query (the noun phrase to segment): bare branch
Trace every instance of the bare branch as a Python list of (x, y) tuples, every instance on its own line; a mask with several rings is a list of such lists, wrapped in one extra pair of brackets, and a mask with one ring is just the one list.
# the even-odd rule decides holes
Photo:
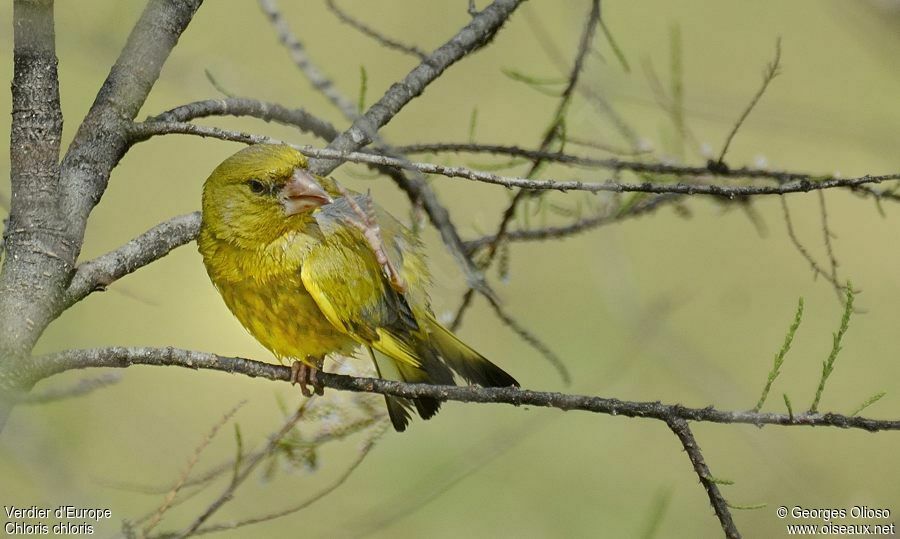
[(237, 412), (247, 401), (241, 401), (224, 414), (210, 430), (208, 434), (201, 440), (200, 444), (196, 447), (185, 468), (173, 487), (168, 491), (160, 507), (155, 511), (147, 524), (142, 530), (141, 537), (146, 537), (160, 521), (165, 513), (172, 505), (178, 493), (185, 485), (191, 472), (198, 461), (201, 454), (220, 430)]
[(253, 99), (233, 97), (234, 98), (204, 100), (190, 103), (171, 109), (153, 117), (147, 118), (147, 122), (184, 122), (199, 118), (214, 116), (247, 116), (261, 119), (268, 122), (272, 121), (285, 125), (296, 127), (304, 132), (309, 132), (327, 141), (334, 139), (339, 133), (336, 128), (326, 121), (311, 114), (302, 108), (290, 109), (280, 104)]
[[(73, 264), (75, 256), (71, 247), (65, 240), (65, 224), (55, 211), (59, 171), (58, 162), (63, 118), (60, 107), (52, 0), (18, 0), (13, 3), (14, 51), (14, 69), (12, 85), (12, 123), (10, 135), (10, 170), (11, 190), (10, 215), (4, 231), (4, 245), (7, 253), (0, 276), (0, 355), (5, 363), (29, 352), (39, 333), (34, 327), (43, 328), (53, 316), (54, 306), (45, 300), (46, 290), (61, 286)], [(0, 375), (0, 389), (6, 386)], [(0, 429), (4, 420), (0, 416)]]
[[(373, 140), (378, 130), (385, 125), (411, 101), (422, 93), (429, 84), (435, 80), (449, 67), (467, 55), (476, 51), (491, 41), (503, 25), (519, 5), (521, 0), (496, 0), (472, 18), (470, 22), (458, 32), (446, 43), (433, 52), (401, 81), (392, 85), (385, 95), (369, 108), (365, 114), (356, 119), (351, 127), (332, 142), (328, 148), (341, 151), (351, 151), (359, 149)], [(320, 175), (327, 175), (339, 165), (340, 161), (332, 159), (313, 159), (310, 164), (311, 170)]]
[[(794, 228), (789, 208), (786, 200), (783, 196), (780, 200), (784, 219), (788, 236), (794, 246), (804, 259), (809, 263), (814, 275), (818, 276), (820, 275), (828, 281), (837, 295), (839, 301), (843, 301), (843, 299), (846, 287), (846, 283), (842, 283), (837, 280), (836, 275), (828, 272), (820, 265), (804, 245), (800, 241)], [(826, 235), (829, 230), (825, 227)]]
[(219, 497), (183, 531), (176, 535), (180, 539), (194, 535), (201, 526), (226, 503), (231, 500), (236, 490), (268, 455), (275, 451), (279, 443), (297, 424), (303, 417), (311, 398), (304, 401), (297, 411), (290, 417), (280, 430), (271, 437), (264, 450), (252, 456), (235, 476)]
[(195, 239), (199, 231), (201, 216), (199, 212), (174, 217), (156, 226), (117, 249), (80, 265), (77, 269), (65, 294), (64, 305), (69, 306), (79, 301), (94, 291), (103, 290), (113, 282), (167, 255), (174, 249)]
[(830, 231), (828, 216), (824, 193), (818, 190), (818, 196), (821, 218), (824, 243), (829, 261), (830, 269), (830, 280), (833, 282), (840, 282), (837, 269), (839, 264), (833, 249), (832, 238), (835, 235)]
[(746, 119), (757, 104), (767, 89), (769, 85), (780, 73), (781, 47), (781, 41), (780, 37), (776, 41), (776, 46), (775, 55), (773, 61), (768, 64), (763, 74), (763, 81), (759, 89), (738, 119), (729, 133), (723, 146), (716, 162), (719, 168), (724, 168), (724, 158), (734, 137)]
[(670, 428), (680, 440), (700, 480), (706, 491), (724, 532), (727, 538), (739, 539), (741, 536), (735, 525), (726, 501), (722, 495), (703, 457), (702, 453), (688, 424), (683, 418), (672, 418), (666, 421)]
[[(822, 189), (845, 188), (853, 190), (888, 181), (900, 179), (900, 173), (880, 175), (868, 175), (851, 178), (833, 178), (822, 180), (799, 179), (783, 182), (779, 185), (769, 186), (742, 185), (734, 186), (694, 183), (653, 183), (590, 182), (578, 180), (542, 179), (536, 180), (514, 176), (505, 176), (466, 168), (411, 161), (370, 153), (337, 151), (330, 149), (316, 149), (308, 146), (290, 145), (299, 151), (315, 159), (335, 160), (383, 166), (476, 181), (511, 188), (523, 188), (531, 190), (579, 191), (594, 192), (638, 192), (659, 194), (702, 195), (730, 198), (809, 192)], [(134, 125), (131, 132), (135, 140), (145, 140), (153, 136), (180, 133), (246, 143), (287, 143), (268, 137), (178, 122), (153, 122)]]
[[(508, 231), (505, 241), (512, 242), (520, 242), (539, 241), (564, 238), (607, 225), (619, 222), (628, 218), (640, 216), (653, 211), (662, 205), (676, 201), (680, 199), (681, 195), (665, 194), (650, 197), (636, 203), (627, 210), (622, 212), (616, 212), (584, 218), (568, 225), (522, 230)], [(496, 236), (487, 235), (464, 242), (467, 252), (474, 253), (488, 245)]]
[(498, 301), (488, 298), (488, 301), (495, 313), (502, 323), (508, 327), (522, 339), (526, 343), (536, 350), (540, 354), (550, 363), (560, 376), (565, 386), (571, 385), (571, 375), (563, 360), (535, 335), (509, 314)]
[(292, 60), (297, 67), (307, 78), (316, 90), (321, 93), (348, 118), (353, 119), (357, 117), (358, 113), (354, 104), (335, 89), (333, 82), (310, 60), (302, 43), (297, 39), (284, 18), (275, 0), (258, 0), (259, 6), (268, 17), (275, 29), (279, 40), (287, 49)]
[[(649, 418), (665, 421), (670, 418), (717, 423), (736, 423), (756, 425), (807, 426), (825, 426), (866, 430), (872, 432), (888, 430), (900, 430), (900, 420), (881, 420), (830, 413), (805, 413), (792, 415), (746, 411), (722, 411), (712, 407), (694, 408), (657, 402), (634, 402), (602, 397), (524, 390), (515, 387), (501, 388), (486, 388), (475, 386), (447, 386), (423, 384), (410, 384), (387, 380), (353, 377), (320, 371), (319, 378), (327, 387), (343, 390), (384, 394), (407, 398), (429, 397), (444, 401), (487, 403), (503, 403), (518, 406), (525, 405), (555, 408), (563, 410), (579, 410), (618, 416)], [(194, 369), (207, 369), (284, 382), (290, 382), (291, 368), (248, 359), (174, 348), (144, 348), (110, 347), (91, 349), (75, 349), (33, 358), (36, 370), (22, 375), (34, 376), (33, 381), (69, 370), (95, 367), (124, 368), (134, 365), (174, 366)]]
[[(590, 49), (600, 15), (600, 0), (592, 0), (589, 14), (582, 32), (574, 62), (567, 79), (567, 84), (562, 93), (549, 128), (545, 132), (538, 151), (546, 152), (559, 136), (574, 91), (577, 86), (587, 53)], [(502, 214), (493, 241), (488, 245), (487, 250), (482, 266), (489, 267), (497, 253), (500, 245), (505, 237), (508, 227), (514, 217), (521, 202), (530, 194), (523, 189), (518, 191)], [(473, 290), (471, 286), (465, 293), (453, 321), (451, 328), (456, 329), (462, 322), (463, 316), (472, 302)], [(533, 157), (531, 165), (525, 177), (530, 179), (538, 170), (544, 161), (541, 157)]]
[[(629, 171), (639, 173), (661, 174), (682, 177), (708, 177), (762, 179), (768, 179), (783, 183), (791, 181), (816, 181), (842, 179), (840, 175), (818, 175), (805, 172), (763, 169), (746, 167), (722, 169), (706, 166), (688, 166), (648, 161), (632, 161), (616, 159), (599, 159), (560, 152), (532, 150), (514, 146), (487, 144), (457, 143), (422, 143), (400, 146), (396, 148), (400, 152), (408, 154), (453, 152), (458, 153), (483, 153), (542, 160), (566, 165), (608, 169), (614, 171)], [(570, 137), (567, 142), (573, 142)]]
[(414, 56), (422, 60), (427, 59), (427, 53), (415, 46), (406, 45), (387, 36), (373, 29), (359, 20), (351, 16), (342, 10), (334, 0), (326, 0), (326, 4), (331, 11), (337, 16), (339, 20), (371, 38), (384, 47), (390, 49), (406, 54)]
[(382, 427), (372, 436), (368, 439), (360, 450), (357, 456), (340, 476), (330, 484), (300, 503), (272, 513), (239, 521), (214, 525), (197, 529), (194, 535), (201, 535), (209, 533), (228, 530), (269, 521), (293, 514), (303, 510), (322, 499), (345, 483), (353, 473), (363, 462), (370, 452), (378, 438), (384, 433), (386, 422), (382, 422)]
[(62, 162), (62, 180), (65, 184), (61, 205), (64, 216), (69, 220), (69, 236), (80, 247), (88, 216), (105, 191), (111, 171), (128, 149), (127, 129), (139, 111), (158, 77), (164, 63), (201, 4), (203, 0), (150, 0), (131, 33), (126, 44), (100, 90), (94, 103), (78, 130)]
[(97, 377), (81, 379), (71, 386), (58, 389), (51, 389), (38, 394), (33, 393), (23, 394), (17, 403), (27, 405), (35, 405), (42, 404), (75, 398), (87, 395), (95, 391), (118, 383), (121, 379), (120, 373), (109, 373)]

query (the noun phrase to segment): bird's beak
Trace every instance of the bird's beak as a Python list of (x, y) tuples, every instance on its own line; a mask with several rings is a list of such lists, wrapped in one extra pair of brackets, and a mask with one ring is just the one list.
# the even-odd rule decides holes
[(333, 200), (306, 169), (296, 168), (290, 179), (280, 191), (279, 196), (286, 216), (292, 216), (333, 202)]

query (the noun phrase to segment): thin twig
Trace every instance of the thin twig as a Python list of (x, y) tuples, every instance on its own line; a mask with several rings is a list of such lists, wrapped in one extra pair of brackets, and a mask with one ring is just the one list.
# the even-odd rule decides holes
[(176, 536), (180, 539), (194, 535), (201, 526), (226, 503), (231, 500), (236, 490), (266, 457), (277, 449), (279, 443), (299, 422), (303, 417), (308, 406), (312, 399), (307, 399), (275, 434), (271, 436), (264, 450), (247, 459), (244, 468), (237, 474), (233, 478), (229, 484), (216, 500), (211, 503), (192, 523)]
[(418, 47), (404, 44), (387, 36), (348, 14), (340, 8), (334, 0), (326, 0), (326, 5), (341, 21), (376, 41), (379, 44), (386, 48), (416, 57), (424, 61), (427, 57), (427, 53)]
[(823, 192), (819, 191), (818, 196), (822, 225), (822, 230), (824, 239), (824, 243), (830, 266), (830, 276), (832, 282), (839, 282), (838, 272), (837, 269), (839, 264), (836, 258), (832, 244), (832, 240), (833, 234), (830, 229), (828, 221), (828, 217), (824, 194)]
[[(582, 218), (568, 225), (554, 226), (532, 229), (514, 230), (507, 233), (506, 242), (520, 242), (539, 241), (564, 238), (607, 225), (620, 222), (628, 218), (637, 217), (653, 211), (665, 204), (674, 202), (680, 199), (680, 195), (667, 194), (652, 196), (636, 203), (626, 210), (619, 212), (605, 213), (600, 215)], [(488, 235), (463, 242), (468, 252), (474, 253), (483, 248), (493, 240), (494, 236)]]
[(24, 394), (17, 400), (17, 404), (32, 405), (43, 404), (85, 396), (100, 389), (108, 387), (117, 383), (121, 380), (121, 375), (117, 373), (108, 373), (97, 377), (81, 379), (73, 385), (59, 389), (52, 389), (36, 394), (32, 393)]
[[(511, 404), (517, 406), (526, 405), (555, 408), (563, 410), (580, 410), (617, 416), (652, 418), (662, 420), (672, 417), (679, 417), (686, 420), (720, 423), (739, 423), (756, 425), (809, 426), (825, 426), (860, 429), (869, 431), (900, 430), (900, 420), (881, 420), (830, 413), (792, 415), (743, 411), (723, 411), (712, 407), (694, 408), (657, 402), (623, 401), (611, 398), (526, 390), (515, 388), (487, 388), (475, 386), (448, 386), (408, 383), (319, 372), (319, 379), (328, 387), (344, 390), (384, 394), (412, 399), (426, 397), (447, 401)], [(134, 365), (175, 366), (193, 369), (206, 369), (245, 375), (250, 377), (289, 382), (291, 377), (291, 368), (238, 357), (231, 357), (170, 347), (152, 348), (107, 347), (94, 349), (75, 349), (33, 358), (34, 371), (27, 373), (30, 382), (73, 369), (96, 367), (125, 368)]]
[(195, 449), (184, 470), (174, 485), (165, 496), (163, 501), (150, 520), (141, 532), (141, 537), (146, 537), (161, 520), (166, 511), (172, 506), (172, 504), (179, 492), (184, 486), (191, 472), (198, 461), (201, 454), (213, 439), (221, 428), (229, 421), (247, 401), (240, 401), (237, 405), (225, 413), (209, 432)]
[(669, 427), (681, 442), (692, 464), (694, 469), (706, 491), (726, 537), (732, 539), (738, 539), (742, 536), (737, 529), (731, 515), (728, 504), (722, 495), (704, 459), (701, 451), (686, 420), (679, 418), (673, 418), (666, 421)]
[[(602, 192), (637, 192), (661, 194), (705, 195), (731, 199), (746, 196), (760, 196), (810, 192), (815, 190), (841, 188), (854, 190), (889, 181), (900, 179), (900, 173), (877, 175), (867, 175), (849, 178), (831, 178), (820, 180), (800, 179), (782, 182), (778, 185), (722, 185), (707, 183), (626, 183), (613, 181), (597, 182), (578, 180), (565, 180), (549, 178), (536, 180), (515, 176), (505, 176), (462, 167), (410, 161), (378, 154), (359, 152), (344, 152), (331, 149), (318, 149), (308, 146), (291, 144), (295, 149), (312, 158), (378, 165), (497, 185), (509, 188), (523, 188), (529, 190), (540, 190)], [(178, 122), (152, 122), (135, 124), (130, 131), (134, 141), (143, 141), (155, 136), (170, 134), (183, 134), (215, 138), (248, 144), (268, 143), (281, 144), (287, 143), (270, 137)]]
[[(590, 9), (579, 42), (578, 47), (572, 67), (567, 79), (567, 83), (560, 97), (550, 126), (546, 131), (538, 149), (539, 152), (546, 152), (560, 136), (560, 129), (563, 123), (575, 89), (578, 84), (584, 65), (587, 54), (590, 49), (601, 15), (600, 0), (592, 0)], [(488, 267), (492, 262), (520, 203), (529, 194), (524, 190), (519, 190), (503, 213), (492, 243), (488, 246), (488, 250), (484, 259), (483, 266)], [(531, 165), (525, 177), (530, 178), (537, 172), (544, 162), (543, 157), (533, 157)], [(453, 325), (458, 326), (467, 307), (470, 303), (471, 298), (465, 298), (455, 317)], [(471, 289), (465, 295), (471, 296)]]
[(279, 40), (288, 51), (292, 61), (304, 74), (316, 90), (324, 96), (346, 116), (354, 119), (357, 115), (355, 104), (335, 90), (333, 83), (310, 59), (303, 44), (294, 35), (279, 8), (275, 0), (259, 0), (258, 5), (267, 16), (275, 29)]
[(781, 37), (776, 39), (775, 58), (769, 63), (764, 71), (762, 84), (759, 89), (733, 126), (724, 143), (716, 162), (720, 168), (724, 168), (724, 158), (734, 137), (746, 119), (757, 104), (767, 89), (769, 85), (780, 72), (781, 48)]
[(833, 278), (831, 274), (821, 267), (812, 255), (800, 241), (796, 234), (790, 212), (785, 197), (781, 197), (780, 200), (787, 231), (789, 237), (793, 245), (801, 255), (810, 265), (815, 277), (820, 275), (830, 283), (838, 296), (839, 301), (843, 299), (845, 284), (840, 282)]
[(300, 503), (285, 509), (259, 516), (238, 521), (213, 525), (197, 529), (194, 535), (198, 535), (234, 529), (277, 519), (299, 512), (319, 501), (344, 484), (363, 462), (370, 452), (378, 439), (385, 431), (387, 423), (383, 421), (380, 427), (364, 444), (357, 456), (340, 476), (327, 486)]
[[(384, 95), (369, 108), (366, 113), (356, 118), (351, 127), (328, 145), (330, 149), (345, 151), (355, 151), (373, 141), (378, 130), (389, 122), (408, 104), (422, 93), (430, 84), (436, 80), (451, 66), (491, 42), (503, 25), (520, 5), (521, 0), (495, 0), (491, 4), (477, 14), (448, 41), (436, 49), (422, 62), (414, 68), (400, 81), (391, 86)], [(311, 171), (325, 176), (330, 173), (340, 164), (340, 160), (328, 159), (313, 159), (310, 164)], [(267, 3), (272, 0), (260, 0)]]
[(571, 375), (563, 360), (535, 335), (509, 314), (505, 310), (498, 301), (489, 300), (489, 303), (497, 316), (502, 322), (519, 336), (524, 341), (533, 348), (550, 363), (560, 376), (565, 386), (571, 385)]

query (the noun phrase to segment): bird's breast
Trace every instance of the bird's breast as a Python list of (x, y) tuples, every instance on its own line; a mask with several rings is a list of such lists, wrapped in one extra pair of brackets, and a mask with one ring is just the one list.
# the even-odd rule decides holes
[(302, 360), (308, 357), (321, 357), (332, 352), (349, 353), (355, 346), (355, 342), (329, 322), (302, 283), (300, 260), (297, 244), (276, 246), (266, 250), (253, 251), (235, 248), (201, 232), (199, 244), (209, 276), (229, 309), (246, 329), (265, 347), (271, 351), (280, 359), (290, 358)]

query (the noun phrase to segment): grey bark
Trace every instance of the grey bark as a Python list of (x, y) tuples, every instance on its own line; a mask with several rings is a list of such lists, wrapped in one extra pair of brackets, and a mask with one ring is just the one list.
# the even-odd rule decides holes
[(6, 397), (16, 388), (6, 368), (29, 353), (39, 333), (34, 329), (43, 327), (54, 317), (55, 305), (51, 298), (57, 298), (73, 266), (75, 249), (66, 240), (65, 225), (56, 208), (56, 196), (59, 179), (58, 161), (62, 124), (58, 85), (52, 0), (15, 0), (14, 5), (14, 69), (12, 87), (12, 124), (10, 142), (10, 174), (12, 193), (9, 222), (5, 237), (5, 256), (0, 278), (0, 430), (4, 425), (12, 404)]
[(128, 129), (160, 73), (162, 65), (203, 0), (149, 0), (141, 16), (60, 165), (59, 161), (62, 114), (60, 109), (52, 0), (15, 0), (14, 5), (14, 72), (12, 88), (11, 169), (12, 202), (5, 244), (6, 251), (0, 276), (0, 431), (4, 425), (20, 391), (28, 391), (29, 353), (46, 327), (66, 308), (65, 295), (81, 248), (88, 216), (103, 194), (111, 172), (128, 147)]

